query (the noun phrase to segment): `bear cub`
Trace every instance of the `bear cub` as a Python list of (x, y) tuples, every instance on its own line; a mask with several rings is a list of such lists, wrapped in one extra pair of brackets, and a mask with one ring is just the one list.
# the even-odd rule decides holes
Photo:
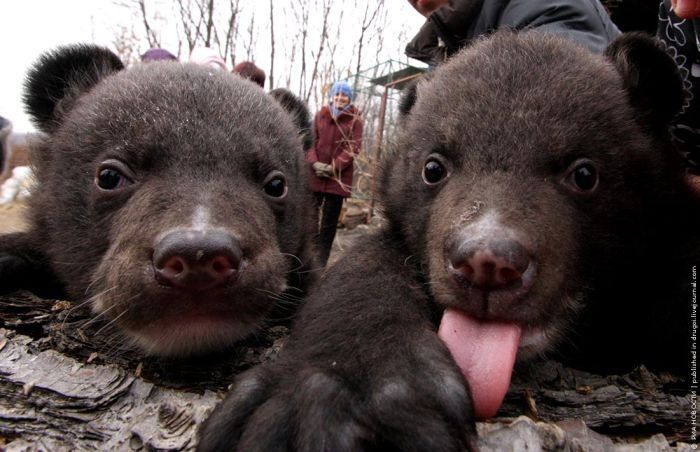
[(240, 77), (191, 64), (165, 63), (142, 64), (126, 70), (117, 56), (106, 49), (85, 44), (60, 48), (41, 57), (27, 77), (25, 100), (28, 111), (43, 134), (31, 152), (37, 183), (30, 200), (30, 230), (0, 237), (0, 290), (5, 293), (24, 287), (46, 297), (64, 297), (91, 305), (94, 315), (115, 326), (119, 339), (136, 345), (150, 355), (181, 356), (224, 348), (261, 328), (276, 309), (279, 316), (289, 316), (294, 303), (308, 283), (314, 264), (309, 239), (312, 226), (301, 139), (291, 116), (273, 99)]
[(535, 32), (518, 34), (502, 32), (466, 48), (418, 85), (415, 96), (407, 101), (395, 153), (386, 158), (378, 189), (388, 225), (355, 247), (324, 275), (301, 310), (290, 339), (277, 362), (261, 365), (240, 376), (228, 397), (217, 408), (200, 432), (200, 450), (314, 450), (321, 443), (326, 450), (462, 450), (475, 448), (474, 418), (494, 416), (507, 390), (515, 360), (526, 361), (554, 351), (569, 365), (609, 371), (645, 363), (660, 368), (678, 369), (684, 365), (684, 341), (692, 263), (697, 261), (697, 204), (683, 193), (681, 161), (668, 144), (667, 125), (684, 100), (676, 65), (652, 39), (639, 35), (626, 35), (612, 43), (602, 57), (559, 38)]

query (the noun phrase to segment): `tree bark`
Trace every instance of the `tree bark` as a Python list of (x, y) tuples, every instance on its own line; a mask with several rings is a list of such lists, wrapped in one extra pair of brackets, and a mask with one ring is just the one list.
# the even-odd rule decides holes
[(126, 450), (130, 448), (153, 450), (190, 450), (194, 447), (197, 428), (224, 393), (235, 375), (254, 365), (274, 358), (288, 333), (287, 328), (280, 326), (225, 353), (190, 360), (164, 361), (145, 357), (136, 351), (114, 346), (113, 337), (96, 333), (101, 327), (90, 319), (90, 314), (65, 301), (43, 300), (28, 293), (18, 293), (10, 297), (0, 297), (0, 435), (0, 444), (9, 443), (8, 450), (20, 449), (26, 443), (43, 450)]
[[(66, 301), (43, 300), (22, 291), (0, 300), (0, 447), (5, 442), (7, 450), (138, 450), (193, 450), (197, 429), (223, 394), (235, 375), (252, 366), (276, 358), (288, 334), (287, 328), (279, 326), (224, 353), (190, 360), (166, 361), (145, 358), (135, 351), (116, 348), (112, 337), (94, 334), (101, 327), (90, 319), (90, 314)], [(642, 450), (668, 450), (669, 442), (689, 440), (690, 404), (682, 379), (666, 374), (655, 374), (642, 367), (624, 375), (599, 376), (567, 368), (552, 361), (534, 364), (518, 371), (496, 420), (478, 424), (481, 451), (495, 451), (516, 443), (534, 450), (616, 450), (612, 439), (632, 442), (651, 437)]]

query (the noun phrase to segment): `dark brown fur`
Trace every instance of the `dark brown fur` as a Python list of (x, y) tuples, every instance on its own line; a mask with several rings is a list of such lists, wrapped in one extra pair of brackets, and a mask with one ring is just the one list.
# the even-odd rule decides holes
[(285, 108), (292, 117), (301, 137), (304, 151), (308, 151), (313, 145), (313, 133), (310, 115), (307, 107), (305, 103), (286, 88), (277, 88), (270, 91), (269, 94), (271, 96)]
[[(517, 322), (525, 328), (525, 333), (544, 332), (544, 340), (520, 352), (521, 358), (546, 351), (563, 342), (576, 346), (574, 361), (622, 366), (641, 361), (682, 363), (677, 353), (672, 359), (668, 353), (676, 333), (663, 328), (639, 337), (633, 332), (649, 318), (679, 318), (683, 309), (673, 287), (649, 281), (676, 281), (691, 269), (686, 258), (668, 258), (683, 249), (692, 248), (690, 229), (697, 219), (697, 205), (681, 192), (680, 163), (668, 145), (664, 127), (682, 99), (674, 66), (658, 52), (651, 40), (638, 41), (628, 36), (607, 50), (614, 63), (575, 48), (563, 50), (555, 39), (530, 48), (525, 40), (515, 51), (504, 37), (488, 43), (488, 55), (480, 44), (464, 52), (462, 59), (474, 58), (474, 64), (449, 64), (425, 86), (419, 86), (416, 104), (406, 119), (405, 131), (421, 130), (421, 141), (410, 133), (401, 135), (398, 146), (403, 157), (393, 161), (381, 184), (389, 220), (417, 260), (425, 264), (434, 298), (442, 305), (458, 307), (478, 317)], [(447, 247), (460, 234), (476, 234), (469, 227), (491, 212), (503, 234), (513, 235), (539, 264), (537, 280), (527, 296), (515, 306), (492, 297), (488, 312), (453, 281), (445, 269)], [(592, 193), (577, 194), (567, 179), (570, 164), (584, 157), (594, 162), (600, 174), (600, 186)], [(431, 152), (443, 155), (451, 173), (447, 181), (427, 190), (417, 177)], [(604, 343), (609, 356), (600, 355)], [(401, 174), (413, 174), (414, 178), (396, 177)], [(447, 99), (445, 93), (454, 93), (455, 99)], [(577, 314), (584, 309), (585, 321)]]
[[(308, 282), (310, 264), (308, 199), (300, 140), (289, 116), (275, 102), (251, 84), (235, 76), (192, 65), (161, 63), (143, 65), (124, 71), (115, 56), (99, 48), (76, 46), (45, 55), (29, 76), (26, 100), (29, 110), (47, 136), (32, 152), (37, 181), (31, 200), (31, 231), (0, 238), (0, 286), (6, 291), (21, 285), (52, 296), (64, 294), (75, 301), (89, 301), (96, 315), (116, 324), (120, 332), (151, 354), (182, 355), (224, 347), (260, 328), (278, 301), (286, 299), (287, 316)], [(236, 240), (243, 255), (236, 279), (204, 291), (185, 291), (165, 285), (154, 277), (154, 251), (173, 230), (197, 235), (213, 232)], [(101, 168), (114, 167), (114, 160), (132, 182), (116, 190), (103, 190), (96, 185)], [(285, 199), (273, 199), (262, 190), (272, 171), (282, 172), (289, 188)]]
[[(558, 39), (534, 33), (519, 35), (500, 33), (465, 50), (418, 87), (416, 98), (408, 102), (396, 153), (386, 160), (380, 186), (388, 226), (364, 241), (332, 267), (310, 295), (280, 361), (245, 373), (202, 429), (200, 450), (311, 450), (321, 446), (326, 450), (463, 450), (472, 447), (474, 432), (466, 383), (435, 333), (442, 308), (449, 305), (483, 319), (517, 322), (528, 334), (539, 331), (519, 353), (524, 360), (566, 342), (575, 346), (564, 356), (573, 364), (609, 369), (643, 362), (675, 367), (683, 350), (683, 298), (674, 294), (689, 279), (690, 264), (677, 253), (681, 248), (698, 258), (689, 230), (697, 224), (696, 205), (680, 193), (681, 166), (667, 145), (665, 126), (681, 99), (680, 82), (674, 64), (650, 39), (627, 35), (611, 45), (606, 59)], [(455, 241), (503, 236), (518, 241), (537, 265), (537, 275), (529, 292), (513, 301), (495, 291), (487, 297), (447, 276), (449, 253)], [(596, 189), (582, 193), (571, 182), (571, 164), (584, 158), (592, 161), (600, 176)], [(421, 175), (429, 159), (438, 158), (447, 169), (447, 177), (430, 186)]]

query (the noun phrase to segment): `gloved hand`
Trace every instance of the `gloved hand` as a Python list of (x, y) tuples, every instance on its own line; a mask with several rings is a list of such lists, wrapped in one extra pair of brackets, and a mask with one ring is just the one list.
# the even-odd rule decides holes
[(334, 175), (332, 166), (330, 164), (326, 164), (319, 162), (315, 162), (312, 166), (315, 172), (318, 177), (333, 177)]

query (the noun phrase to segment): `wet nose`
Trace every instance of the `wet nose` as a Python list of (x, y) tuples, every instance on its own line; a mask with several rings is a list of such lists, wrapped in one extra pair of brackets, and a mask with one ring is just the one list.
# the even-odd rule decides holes
[(242, 252), (240, 244), (234, 236), (226, 232), (215, 230), (190, 230), (185, 229), (173, 231), (164, 236), (154, 247), (153, 264), (156, 279), (159, 283), (192, 292), (208, 290), (225, 284), (236, 278), (240, 270)]
[(456, 243), (449, 252), (449, 258), (455, 277), (467, 283), (472, 287), (486, 291), (521, 288), (524, 284), (523, 277), (531, 263), (528, 253), (521, 244), (514, 240), (493, 240), (488, 242), (476, 241), (464, 241)]

